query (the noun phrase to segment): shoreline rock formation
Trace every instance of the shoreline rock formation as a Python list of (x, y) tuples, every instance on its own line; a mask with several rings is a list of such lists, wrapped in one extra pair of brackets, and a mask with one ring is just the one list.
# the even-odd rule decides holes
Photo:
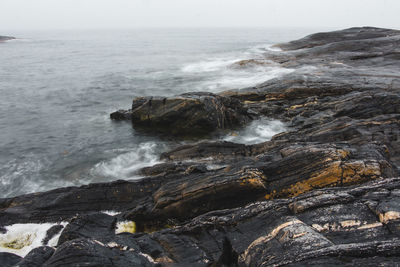
[(186, 135), (193, 136), (204, 136), (209, 134), (218, 129), (227, 129), (235, 127), (242, 126), (251, 120), (252, 116), (239, 100), (230, 97), (226, 97), (205, 92), (198, 92), (194, 93), (187, 93), (174, 97), (139, 97), (134, 99), (130, 110), (120, 110), (110, 114), (110, 118), (114, 120), (131, 120), (135, 127), (140, 127), (150, 131), (155, 130), (158, 132), (174, 136), (182, 136)]
[[(284, 50), (265, 52), (265, 59), (293, 68), (294, 72), (250, 88), (224, 92), (219, 94), (191, 93), (169, 98), (152, 97), (134, 99), (132, 109), (111, 114), (112, 120), (130, 120), (134, 126), (154, 134), (171, 134), (175, 139), (195, 135), (202, 136), (225, 129), (235, 128), (261, 116), (282, 120), (290, 124), (290, 130), (275, 136), (270, 141), (252, 145), (246, 145), (220, 141), (198, 141), (177, 147), (162, 155), (163, 163), (140, 170), (145, 178), (135, 181), (120, 181), (65, 188), (0, 200), (0, 230), (7, 233), (7, 226), (18, 223), (68, 222), (67, 226), (61, 226), (47, 231), (46, 241), (23, 258), (0, 252), (0, 258), (9, 265), (26, 263), (48, 266), (88, 264), (106, 266), (314, 266), (353, 265), (374, 266), (378, 265), (391, 266), (400, 263), (400, 168), (400, 31), (366, 27), (311, 35), (299, 40), (277, 45)], [(57, 245), (53, 249), (47, 242), (60, 233)], [(114, 211), (110, 216), (103, 211)]]
[(15, 37), (5, 36), (0, 36), (0, 42), (3, 42), (16, 39)]

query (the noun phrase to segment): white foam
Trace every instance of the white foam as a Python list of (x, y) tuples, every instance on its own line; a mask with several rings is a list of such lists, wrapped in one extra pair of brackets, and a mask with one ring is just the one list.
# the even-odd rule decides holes
[(265, 46), (265, 49), (269, 51), (280, 52), (282, 52), (282, 49), (281, 48), (276, 46), (272, 44), (270, 45)]
[(219, 91), (229, 89), (236, 89), (253, 86), (264, 82), (271, 79), (276, 78), (294, 71), (293, 69), (290, 69), (272, 66), (273, 67), (260, 67), (252, 68), (248, 70), (237, 71), (233, 70), (222, 73), (221, 78), (203, 83), (203, 87), (207, 88), (208, 91)]
[[(211, 58), (197, 62), (188, 64), (182, 67), (181, 71), (185, 73), (197, 75), (202, 73), (207, 75), (199, 83), (191, 86), (194, 90), (201, 91), (219, 92), (224, 90), (237, 89), (253, 86), (262, 83), (271, 79), (279, 77), (294, 71), (294, 69), (283, 68), (280, 64), (270, 61), (265, 58), (265, 53), (269, 51), (275, 53), (279, 53), (281, 49), (270, 44), (253, 46), (241, 53), (229, 53), (225, 54), (225, 57)], [(250, 64), (240, 67), (234, 64), (245, 60), (255, 60), (266, 64)]]
[(184, 72), (193, 72), (191, 73), (208, 72), (217, 71), (226, 68), (232, 64), (236, 62), (241, 60), (242, 59), (234, 58), (217, 58), (213, 59), (210, 59), (203, 61), (195, 63), (187, 64), (180, 69)]
[[(3, 188), (11, 188), (13, 190), (6, 190), (14, 194), (16, 190), (18, 193), (35, 192), (41, 190), (40, 184), (36, 181), (32, 181), (30, 178), (41, 171), (45, 167), (42, 161), (37, 159), (33, 156), (27, 155), (27, 159), (23, 162), (19, 162), (15, 159), (10, 161), (5, 164), (0, 168), (3, 172), (0, 176), (0, 186)], [(7, 193), (2, 197), (8, 197), (9, 195)], [(18, 188), (14, 188), (17, 184)]]
[(218, 170), (226, 167), (226, 165), (210, 164), (209, 163), (206, 167), (206, 169), (211, 171), (214, 170)]
[[(52, 227), (58, 224), (56, 223), (51, 223), (35, 224), (32, 223), (28, 224), (16, 224), (4, 227), (8, 231), (4, 234), (0, 234), (0, 252), (7, 252), (15, 254), (24, 257), (33, 249), (45, 245), (52, 246), (56, 246), (59, 238), (61, 234), (61, 232), (53, 237), (47, 244), (43, 244), (43, 240), (46, 236), (46, 232)], [(58, 223), (65, 227), (67, 225), (66, 221), (61, 223)]]
[(282, 49), (278, 47), (275, 46), (275, 44), (261, 44), (263, 45), (258, 45), (250, 48), (247, 52), (247, 53), (256, 54), (261, 54), (267, 51), (278, 52), (282, 52)]
[(7, 40), (4, 42), (30, 42), (34, 41), (32, 39), (22, 38), (16, 38), (14, 39)]
[(94, 167), (91, 171), (94, 175), (101, 175), (107, 177), (111, 177), (117, 179), (126, 179), (139, 178), (140, 176), (136, 174), (138, 170), (145, 167), (152, 166), (161, 162), (159, 159), (159, 155), (160, 153), (158, 144), (154, 142), (148, 142), (140, 144), (136, 149), (131, 150), (131, 151), (120, 155), (108, 161), (104, 161), (97, 164)]
[(121, 214), (121, 212), (109, 210), (103, 210), (105, 211), (100, 211), (103, 213), (111, 216), (115, 216)]
[(271, 140), (272, 137), (277, 134), (286, 131), (287, 129), (286, 125), (282, 122), (277, 120), (272, 120), (263, 119), (254, 121), (245, 128), (236, 133), (234, 132), (224, 137), (223, 140), (237, 143), (248, 144), (254, 144), (263, 142)]

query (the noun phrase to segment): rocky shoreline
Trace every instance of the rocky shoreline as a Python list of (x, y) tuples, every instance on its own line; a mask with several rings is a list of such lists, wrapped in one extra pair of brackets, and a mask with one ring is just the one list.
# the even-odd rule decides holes
[[(65, 188), (0, 200), (0, 233), (7, 236), (8, 226), (16, 224), (54, 223), (38, 246), (23, 258), (8, 252), (0, 252), (0, 261), (6, 266), (175, 266), (330, 266), (336, 265), (393, 266), (400, 262), (400, 126), (400, 31), (367, 27), (311, 35), (299, 40), (277, 45), (283, 51), (265, 51), (265, 62), (272, 61), (296, 71), (253, 87), (213, 94), (209, 93), (188, 93), (174, 97), (150, 97), (134, 99), (131, 109), (113, 112), (110, 119), (131, 121), (135, 127), (153, 134), (171, 135), (175, 138), (201, 138), (240, 127), (257, 118), (266, 117), (285, 121), (291, 129), (273, 137), (271, 141), (253, 145), (246, 145), (220, 141), (196, 141), (162, 154), (163, 163), (140, 170), (145, 178), (135, 181), (120, 181)], [(30, 240), (25, 237), (5, 241), (0, 238), (0, 246), (17, 250)], [(255, 62), (251, 60), (239, 62), (240, 68)], [(58, 240), (53, 246), (50, 240)]]

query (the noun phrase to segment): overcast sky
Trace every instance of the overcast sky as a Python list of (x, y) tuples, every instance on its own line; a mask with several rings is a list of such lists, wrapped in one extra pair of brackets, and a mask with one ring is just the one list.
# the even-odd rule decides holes
[(400, 28), (400, 0), (0, 0), (0, 30), (66, 29), (121, 28), (150, 27), (327, 27), (374, 26), (396, 28)]

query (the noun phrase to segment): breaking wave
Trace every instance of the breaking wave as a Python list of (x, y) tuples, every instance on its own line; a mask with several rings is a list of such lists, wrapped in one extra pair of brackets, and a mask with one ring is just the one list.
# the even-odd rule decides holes
[(198, 62), (185, 65), (181, 70), (184, 72), (194, 73), (205, 72), (211, 72), (220, 70), (226, 68), (241, 59), (223, 58), (210, 58), (210, 59), (203, 61)]
[(140, 143), (137, 147), (126, 153), (124, 153), (108, 161), (104, 161), (97, 164), (94, 167), (91, 171), (93, 175), (99, 175), (116, 179), (127, 179), (140, 178), (138, 171), (142, 168), (154, 165), (161, 162), (159, 159), (160, 154), (163, 149), (163, 145), (155, 142), (148, 142), (144, 143)]
[(248, 144), (254, 144), (263, 142), (271, 140), (274, 135), (287, 131), (286, 125), (282, 121), (276, 120), (260, 119), (262, 120), (257, 120), (252, 122), (248, 126), (241, 130), (237, 132), (233, 132), (223, 138), (223, 140), (237, 143)]
[(245, 87), (253, 86), (271, 79), (276, 78), (294, 71), (293, 69), (285, 68), (277, 63), (267, 60), (264, 54), (267, 52), (279, 53), (280, 49), (276, 48), (271, 45), (260, 45), (250, 48), (241, 53), (227, 54), (226, 57), (211, 57), (207, 59), (187, 64), (180, 68), (184, 74), (201, 76), (202, 80), (199, 84), (195, 85), (195, 90), (217, 92), (229, 89), (237, 89)]

